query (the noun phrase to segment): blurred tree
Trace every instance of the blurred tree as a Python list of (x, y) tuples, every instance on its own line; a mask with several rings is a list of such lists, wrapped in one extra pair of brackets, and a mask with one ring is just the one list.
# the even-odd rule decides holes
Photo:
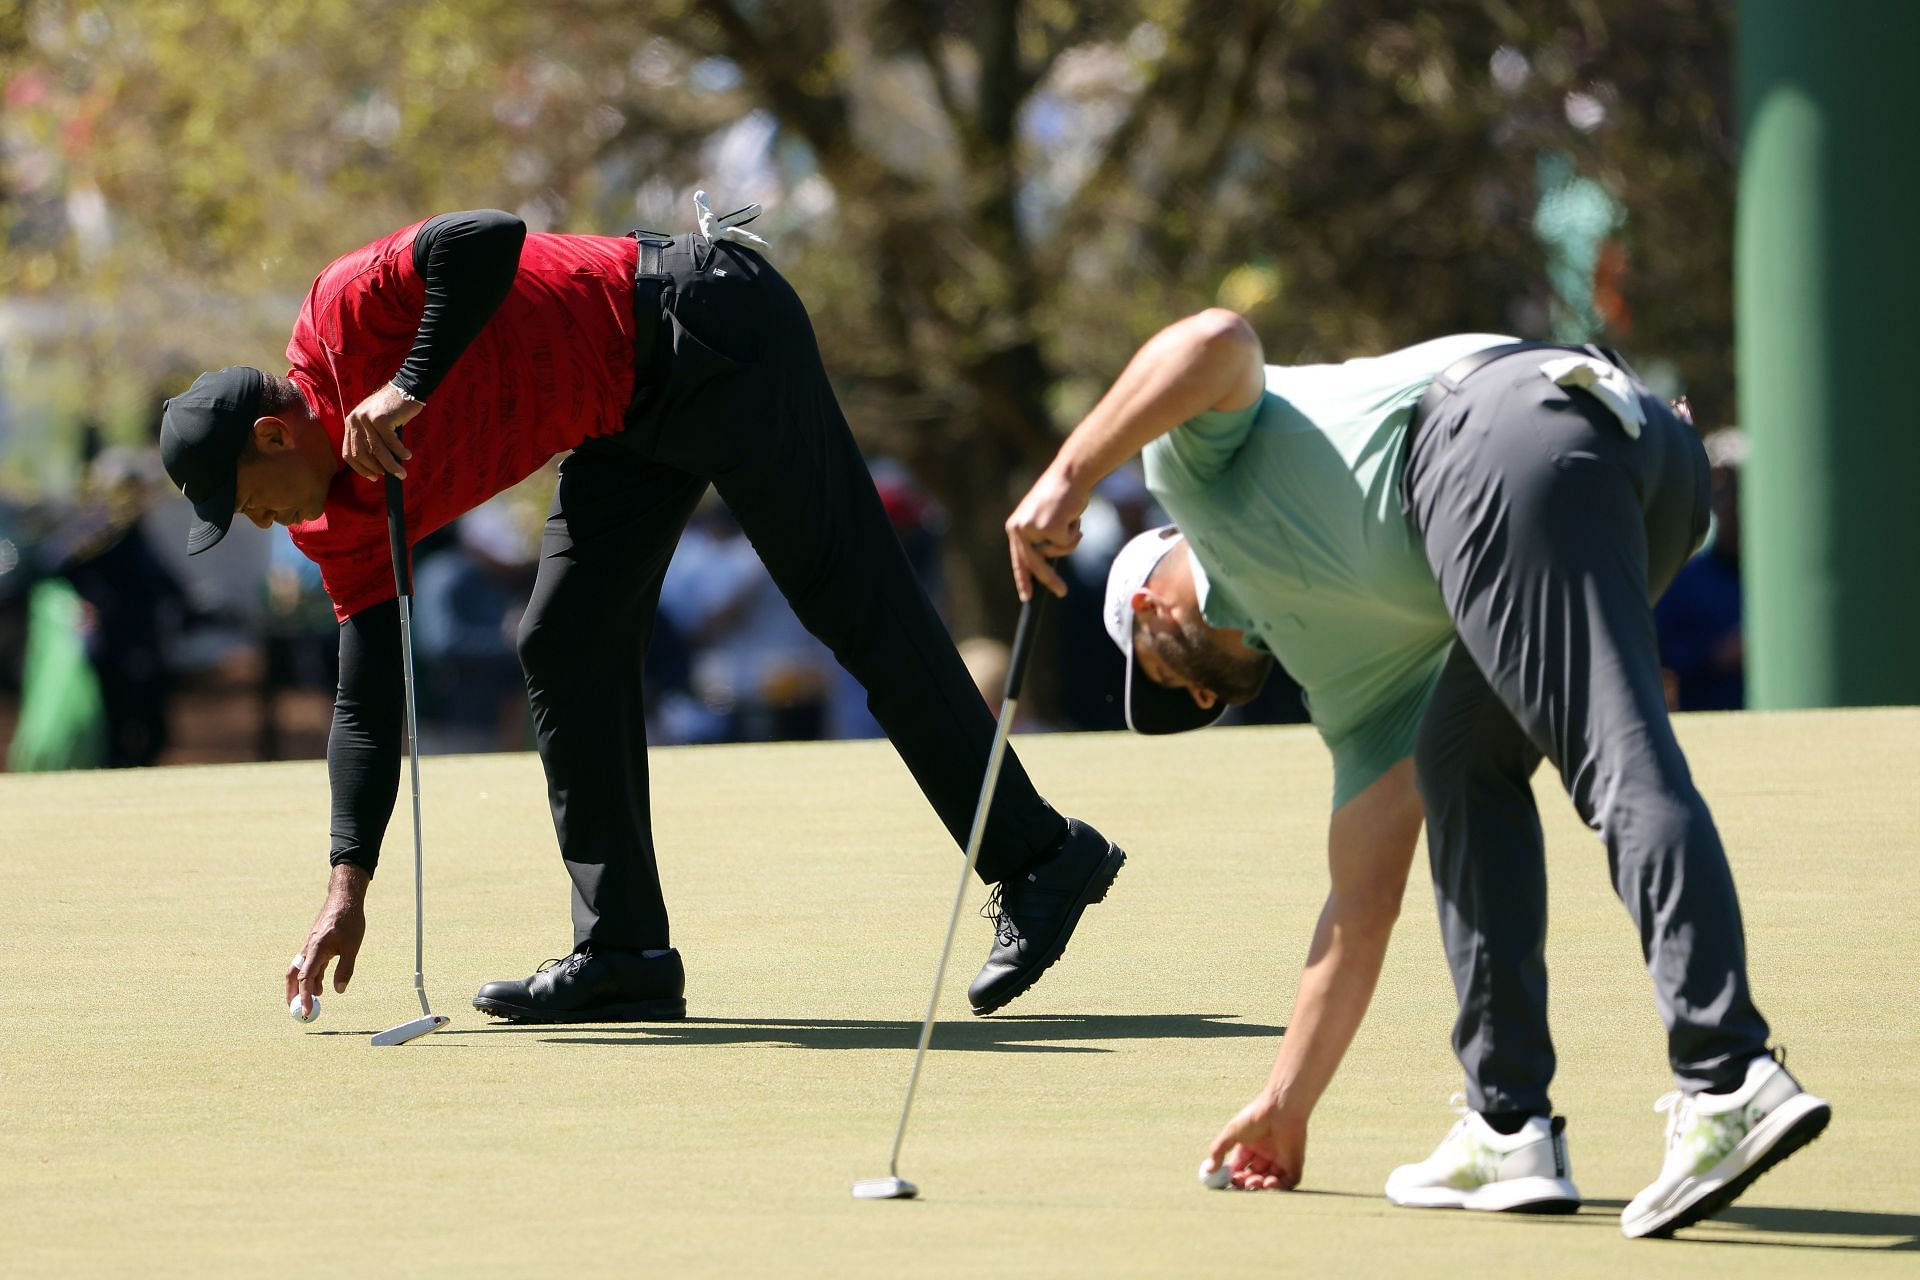
[(686, 229), (693, 185), (724, 201), (767, 200), (775, 255), (809, 300), (851, 416), (870, 446), (905, 459), (949, 511), (956, 628), (1004, 633), (1012, 613), (999, 520), (1058, 438), (1153, 327), (1216, 300), (1251, 315), (1276, 362), (1335, 359), (1465, 328), (1547, 335), (1555, 296), (1535, 228), (1545, 172), (1599, 185), (1620, 215), (1582, 250), (1592, 335), (1671, 362), (1709, 424), (1730, 405), (1730, 0), (1438, 0), (1393, 18), (1322, 0), (1262, 5), (1176, 0), (1099, 7), (1062, 0), (555, 0), (551, 3), (195, 0), (0, 0), (5, 236), (0, 295), (96, 298), (85, 325), (104, 365), (170, 369), (182, 361), (275, 363), (300, 288), (330, 256), (443, 208), (502, 205), (542, 230)]

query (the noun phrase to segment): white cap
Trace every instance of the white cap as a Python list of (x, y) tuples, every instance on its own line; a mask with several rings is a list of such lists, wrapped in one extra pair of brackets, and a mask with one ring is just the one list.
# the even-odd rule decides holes
[(1137, 666), (1133, 642), (1133, 595), (1143, 588), (1164, 556), (1181, 542), (1178, 527), (1169, 524), (1143, 532), (1127, 542), (1115, 558), (1109, 572), (1103, 614), (1107, 632), (1126, 659), (1124, 707), (1128, 728), (1144, 734), (1166, 734), (1212, 725), (1228, 708), (1222, 699), (1209, 708), (1200, 707), (1186, 690), (1159, 685), (1143, 674), (1136, 676)]

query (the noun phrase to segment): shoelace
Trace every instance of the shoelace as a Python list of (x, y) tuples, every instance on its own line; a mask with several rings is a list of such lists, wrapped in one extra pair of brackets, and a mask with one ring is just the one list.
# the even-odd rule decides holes
[(1662, 1095), (1654, 1102), (1653, 1111), (1667, 1114), (1666, 1143), (1668, 1149), (1672, 1147), (1691, 1113), (1691, 1099), (1679, 1090), (1673, 1090)]
[(703, 190), (695, 190), (694, 199), (699, 233), (710, 247), (715, 241), (724, 239), (767, 246), (768, 242), (760, 236), (743, 229), (745, 224), (757, 218), (762, 211), (762, 205), (754, 203), (716, 218), (708, 203), (707, 193)]
[(1004, 946), (1012, 944), (1016, 931), (1004, 908), (1002, 896), (1003, 884), (995, 884), (979, 912), (980, 916), (988, 920), (994, 925), (997, 943)]
[(569, 954), (568, 956), (548, 958), (537, 967), (535, 973), (543, 973), (557, 966), (566, 965), (570, 976), (574, 973), (587, 957), (589, 952), (583, 949)]

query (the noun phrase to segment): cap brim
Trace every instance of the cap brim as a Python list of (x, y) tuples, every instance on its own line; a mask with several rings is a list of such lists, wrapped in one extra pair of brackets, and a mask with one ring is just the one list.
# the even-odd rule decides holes
[(1208, 726), (1220, 719), (1228, 708), (1224, 700), (1217, 700), (1212, 707), (1201, 707), (1186, 690), (1159, 685), (1139, 671), (1134, 653), (1130, 648), (1127, 655), (1124, 704), (1128, 728), (1144, 735), (1162, 735), (1183, 732)]
[(187, 548), (189, 555), (196, 555), (216, 545), (227, 533), (234, 517), (236, 481), (224, 487), (224, 491), (192, 504), (198, 520), (189, 530)]

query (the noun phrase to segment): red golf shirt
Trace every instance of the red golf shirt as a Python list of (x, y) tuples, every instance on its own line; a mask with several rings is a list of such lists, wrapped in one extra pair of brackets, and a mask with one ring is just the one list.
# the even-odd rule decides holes
[[(408, 535), (414, 542), (528, 476), (555, 455), (594, 437), (618, 432), (632, 396), (635, 328), (631, 309), (637, 244), (626, 237), (536, 234), (526, 237), (510, 293), (428, 398), (427, 406), (406, 427), (404, 437), (411, 454), (405, 486)], [(399, 371), (415, 341), (425, 300), (422, 279), (413, 261), (417, 223), (335, 260), (317, 278), (295, 325), (287, 351), (290, 373), (340, 451), (346, 414)], [(295, 545), (319, 566), (339, 620), (396, 596), (386, 529), (384, 486), (342, 467), (329, 490), (323, 515), (289, 529)]]

